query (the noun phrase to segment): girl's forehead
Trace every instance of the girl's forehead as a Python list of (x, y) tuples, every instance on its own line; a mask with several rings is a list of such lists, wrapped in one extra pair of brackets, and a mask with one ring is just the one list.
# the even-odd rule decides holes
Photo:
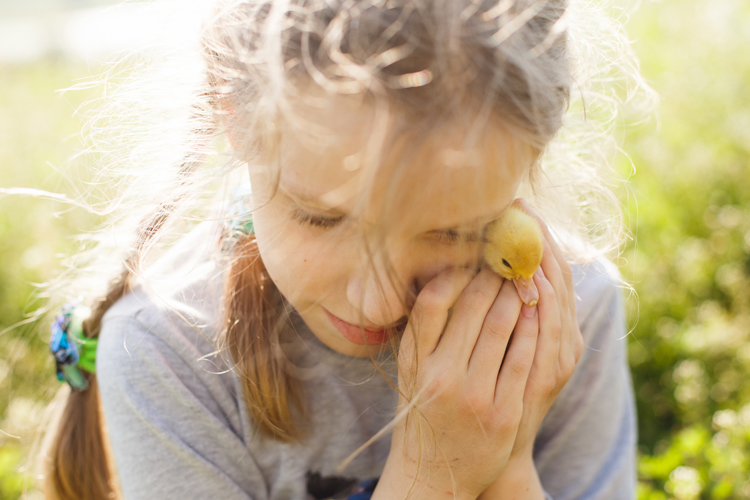
[(361, 216), (373, 222), (402, 225), (410, 230), (426, 230), (463, 225), (498, 215), (513, 199), (522, 178), (536, 159), (535, 151), (514, 136), (498, 123), (488, 120), (481, 124), (468, 120), (455, 120), (413, 130), (395, 117), (379, 121), (369, 106), (358, 107), (350, 102), (340, 101), (325, 113), (306, 117), (311, 127), (320, 126), (328, 132), (321, 141), (297, 140), (287, 134), (283, 142), (279, 188), (311, 208)]

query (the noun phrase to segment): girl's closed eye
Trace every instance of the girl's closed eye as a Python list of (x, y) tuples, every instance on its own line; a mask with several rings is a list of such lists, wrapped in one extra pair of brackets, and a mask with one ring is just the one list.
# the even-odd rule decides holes
[(322, 229), (329, 229), (334, 227), (341, 223), (345, 217), (344, 215), (333, 217), (320, 215), (311, 213), (298, 206), (292, 210), (291, 215), (292, 219), (303, 225), (313, 226)]
[(429, 234), (440, 242), (449, 244), (462, 243), (469, 243), (482, 242), (483, 237), (482, 231), (461, 231), (457, 229), (450, 228), (441, 230), (430, 231)]

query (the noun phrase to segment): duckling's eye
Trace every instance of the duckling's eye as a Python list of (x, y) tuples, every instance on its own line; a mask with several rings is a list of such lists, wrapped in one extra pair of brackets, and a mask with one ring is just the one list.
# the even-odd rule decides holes
[(502, 263), (509, 268), (512, 269), (512, 267), (509, 262), (505, 259), (502, 259)]

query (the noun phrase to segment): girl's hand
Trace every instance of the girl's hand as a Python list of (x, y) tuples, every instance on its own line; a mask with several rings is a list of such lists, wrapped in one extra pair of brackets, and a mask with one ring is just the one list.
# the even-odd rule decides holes
[[(546, 400), (524, 402), (524, 394), (536, 347), (539, 324), (535, 308), (529, 308), (521, 315), (522, 303), (512, 282), (504, 280), (488, 268), (476, 274), (468, 270), (454, 268), (444, 272), (429, 282), (418, 296), (400, 346), (399, 357), (399, 389), (417, 404), (394, 429), (390, 455), (373, 498), (400, 498), (407, 492), (414, 479), (413, 498), (438, 498), (476, 499), (501, 473), (514, 448), (525, 404), (538, 407), (527, 410), (534, 416), (543, 413)], [(405, 408), (409, 401), (401, 395), (399, 409)]]
[(523, 397), (523, 415), (509, 461), (513, 466), (507, 468), (508, 473), (502, 474), (482, 496), (482, 500), (491, 500), (503, 497), (514, 498), (511, 493), (528, 485), (516, 485), (519, 474), (511, 474), (511, 470), (526, 470), (533, 465), (532, 452), (534, 440), (541, 422), (559, 393), (572, 374), (583, 350), (583, 340), (578, 326), (571, 270), (561, 250), (552, 237), (543, 221), (534, 214), (526, 202), (522, 201), (523, 208), (538, 220), (544, 236), (544, 251), (541, 266), (533, 277), (540, 294), (538, 306), (540, 329), (535, 355)]

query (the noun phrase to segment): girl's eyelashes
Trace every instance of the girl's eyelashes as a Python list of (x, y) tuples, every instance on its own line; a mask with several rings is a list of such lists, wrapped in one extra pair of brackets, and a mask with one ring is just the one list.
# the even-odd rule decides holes
[(483, 239), (483, 235), (482, 231), (473, 231), (461, 232), (455, 229), (445, 229), (443, 230), (432, 231), (431, 234), (439, 241), (451, 244), (460, 242), (463, 243), (468, 243), (481, 242)]
[(461, 237), (460, 233), (456, 230), (452, 229), (445, 230), (440, 230), (435, 233), (438, 239), (438, 240), (450, 243), (454, 243), (460, 241)]
[(291, 216), (294, 220), (301, 224), (315, 227), (323, 229), (329, 229), (334, 227), (340, 223), (344, 218), (344, 216), (330, 217), (313, 214), (306, 211), (299, 207), (295, 207), (292, 211)]

